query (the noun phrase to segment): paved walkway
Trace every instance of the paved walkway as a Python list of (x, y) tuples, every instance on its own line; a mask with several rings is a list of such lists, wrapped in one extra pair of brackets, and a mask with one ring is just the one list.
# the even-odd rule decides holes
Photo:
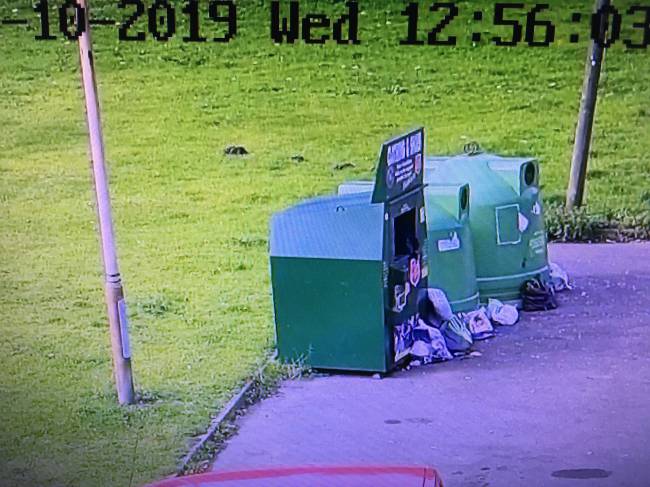
[(512, 328), (500, 328), (500, 336), (477, 345), (483, 356), (401, 371), (381, 380), (355, 375), (337, 375), (284, 383), (277, 395), (252, 408), (240, 422), (240, 430), (215, 461), (214, 469), (227, 469), (310, 464), (422, 464), (437, 467), (447, 486), (650, 486), (650, 244), (623, 245), (552, 245), (551, 258), (569, 271), (577, 286), (575, 290), (561, 295), (561, 307), (556, 311), (524, 315), (522, 321)]

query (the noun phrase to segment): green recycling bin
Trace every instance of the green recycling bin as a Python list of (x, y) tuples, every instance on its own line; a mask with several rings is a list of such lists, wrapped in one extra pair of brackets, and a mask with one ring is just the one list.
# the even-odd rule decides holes
[(445, 290), (453, 312), (466, 312), (476, 310), (479, 305), (479, 292), (477, 284), (472, 233), (470, 227), (470, 185), (442, 185), (432, 184), (425, 186), (425, 204), (427, 216), (427, 250), (429, 269), (428, 283), (430, 287), (435, 287)]
[(470, 198), (471, 211), (469, 218), (473, 241), (477, 279), (481, 301), (486, 302), (490, 297), (517, 305), (521, 304), (521, 286), (526, 280), (538, 276), (546, 280), (548, 272), (547, 246), (539, 181), (539, 163), (533, 158), (503, 157), (493, 154), (479, 153), (447, 157), (427, 157), (425, 164), (425, 183), (448, 184), (452, 183), (469, 184), (471, 189)]
[[(470, 204), (470, 189), (468, 184), (441, 185), (429, 184), (424, 187), (427, 228), (427, 241), (428, 285), (445, 291), (454, 312), (467, 312), (477, 309), (479, 304), (479, 293), (476, 278), (473, 243), (469, 222)], [(373, 183), (364, 181), (350, 181), (339, 185), (338, 195), (361, 193), (372, 191)]]
[(285, 361), (303, 361), (315, 368), (383, 372), (388, 372), (408, 354), (413, 343), (413, 328), (417, 326), (420, 289), (426, 288), (426, 229), (423, 188), (423, 161), (424, 131), (419, 129), (382, 144), (373, 192), (311, 199), (274, 215), (271, 222), (270, 239), (270, 263), (277, 346), (280, 358)]

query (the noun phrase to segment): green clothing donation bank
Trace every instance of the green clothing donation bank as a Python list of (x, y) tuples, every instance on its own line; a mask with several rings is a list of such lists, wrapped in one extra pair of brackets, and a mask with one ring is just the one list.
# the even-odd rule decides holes
[(277, 345), (280, 358), (285, 361), (303, 361), (314, 368), (383, 372), (387, 372), (408, 355), (413, 342), (412, 331), (417, 324), (420, 289), (425, 289), (428, 271), (426, 253), (426, 219), (423, 190), (424, 130), (420, 128), (384, 143), (381, 148), (373, 192), (313, 198), (272, 216), (270, 235), (270, 262)]
[[(430, 181), (424, 189), (427, 229), (426, 252), (429, 271), (428, 286), (441, 289), (445, 292), (453, 312), (466, 312), (476, 310), (479, 304), (479, 294), (477, 286), (472, 237), (469, 225), (469, 185), (463, 184), (438, 185)], [(351, 181), (339, 185), (338, 195), (354, 194), (372, 191), (373, 183), (369, 181)]]

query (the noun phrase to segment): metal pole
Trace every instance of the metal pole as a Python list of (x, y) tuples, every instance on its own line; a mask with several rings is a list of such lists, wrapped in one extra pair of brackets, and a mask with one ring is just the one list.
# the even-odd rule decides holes
[[(586, 64), (578, 122), (576, 130), (574, 149), (572, 159), (570, 177), (566, 199), (566, 209), (570, 211), (575, 207), (582, 205), (583, 201), (587, 169), (597, 97), (597, 92), (605, 50), (602, 44), (592, 40), (589, 50)], [(605, 39), (607, 24), (607, 15), (601, 15), (599, 30), (600, 39)], [(600, 12), (611, 4), (610, 0), (596, 0), (596, 13)]]
[(100, 238), (105, 277), (105, 297), (110, 330), (114, 377), (118, 396), (119, 404), (132, 404), (135, 399), (131, 367), (130, 350), (126, 309), (115, 247), (109, 190), (105, 166), (103, 140), (94, 71), (90, 32), (88, 0), (77, 0), (85, 13), (84, 18), (85, 26), (78, 40), (83, 89), (85, 94), (86, 116), (89, 133), (91, 164), (93, 173)]

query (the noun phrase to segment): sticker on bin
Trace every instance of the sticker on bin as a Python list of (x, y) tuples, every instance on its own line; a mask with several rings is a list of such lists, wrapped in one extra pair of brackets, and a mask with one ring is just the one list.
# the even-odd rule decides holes
[(422, 169), (422, 158), (421, 154), (417, 154), (415, 157), (414, 162), (414, 169), (416, 174), (418, 175), (421, 173)]
[(393, 310), (399, 313), (406, 307), (407, 302), (407, 298), (410, 291), (410, 286), (408, 282), (404, 286), (400, 285), (395, 286), (394, 291), (394, 305)]
[(526, 231), (529, 225), (529, 221), (527, 217), (520, 212), (518, 214), (518, 227), (520, 232), (522, 233)]
[(411, 258), (409, 264), (409, 279), (411, 284), (416, 288), (419, 282), (420, 282), (421, 274), (420, 262), (418, 258)]
[(395, 362), (399, 361), (403, 358), (410, 354), (414, 342), (413, 331), (417, 323), (417, 317), (413, 316), (409, 318), (409, 319), (394, 327), (394, 351), (395, 353), (394, 358)]
[(387, 171), (386, 178), (386, 183), (388, 188), (392, 188), (395, 184), (396, 175), (395, 174), (395, 168), (394, 166), (390, 166)]
[(461, 247), (461, 243), (456, 231), (450, 238), (446, 239), (437, 240), (437, 244), (439, 252), (445, 252), (450, 251), (457, 250)]
[(546, 243), (546, 239), (543, 231), (536, 231), (533, 235), (529, 242), (529, 248), (532, 254), (541, 254), (545, 251)]

